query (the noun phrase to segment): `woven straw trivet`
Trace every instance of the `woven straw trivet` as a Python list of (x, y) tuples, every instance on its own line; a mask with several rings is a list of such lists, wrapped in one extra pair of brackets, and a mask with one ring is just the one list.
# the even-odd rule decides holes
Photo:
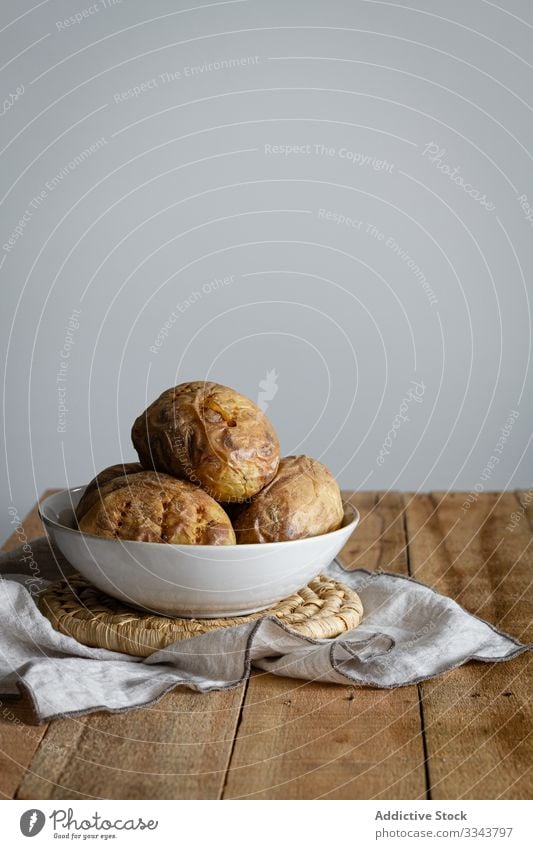
[(269, 609), (241, 617), (214, 619), (188, 619), (172, 618), (144, 613), (108, 596), (91, 585), (78, 575), (69, 577), (69, 584), (62, 581), (52, 584), (42, 595), (39, 602), (40, 610), (50, 621), (54, 628), (86, 645), (146, 657), (174, 642), (225, 627), (251, 622), (269, 615), (276, 616), (282, 623), (301, 634), (315, 639), (332, 638), (356, 627), (360, 623), (363, 613), (361, 601), (355, 592), (341, 583), (320, 575), (302, 589)]

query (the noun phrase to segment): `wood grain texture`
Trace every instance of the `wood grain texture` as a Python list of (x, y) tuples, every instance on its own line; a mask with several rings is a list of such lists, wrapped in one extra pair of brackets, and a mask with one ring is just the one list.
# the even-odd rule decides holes
[(46, 730), (46, 726), (33, 726), (27, 721), (32, 719), (29, 705), (25, 704), (25, 710), (21, 711), (20, 706), (9, 700), (0, 698), (0, 798), (12, 798), (22, 780), (31, 761), (41, 742)]
[[(530, 798), (533, 789), (528, 781), (528, 770), (532, 762), (531, 730), (531, 658), (526, 654), (506, 663), (490, 664), (472, 662), (439, 678), (421, 685), (431, 794), (433, 799), (476, 798)], [(523, 641), (533, 640), (531, 625), (531, 533), (526, 516), (511, 531), (510, 520), (520, 503), (514, 493), (484, 493), (470, 504), (465, 493), (434, 493), (405, 500), (411, 570), (414, 576), (455, 599), (467, 609)]]
[(51, 723), (45, 739), (17, 795), (21, 799), (65, 799), (88, 798), (119, 799), (217, 799), (221, 794), (242, 698), (242, 689), (202, 695), (177, 687), (154, 706), (118, 714), (99, 712), (85, 717), (56, 720)]
[[(28, 540), (32, 540), (44, 535), (44, 529), (38, 514), (38, 505), (37, 504), (19, 524), (22, 528)], [(14, 530), (2, 547), (2, 551), (11, 551), (18, 547), (25, 540), (21, 539), (21, 534)], [(46, 490), (40, 500), (42, 501), (57, 490)], [(15, 520), (13, 523), (15, 527)]]
[[(390, 692), (299, 682), (255, 672), (243, 702), (243, 690), (199, 695), (178, 688), (153, 707), (122, 714), (99, 713), (76, 719), (57, 720), (48, 726), (32, 727), (28, 704), (5, 700), (0, 706), (0, 795), (24, 799), (127, 798), (424, 798), (429, 787), (433, 799), (478, 798), (530, 798), (532, 790), (527, 771), (533, 755), (527, 736), (531, 727), (529, 657), (525, 655), (505, 664), (470, 663), (431, 682)], [(515, 493), (483, 493), (465, 510), (466, 493), (420, 495), (361, 493), (350, 498), (364, 516), (359, 528), (340, 556), (346, 568), (367, 567), (412, 574), (522, 640), (531, 640), (531, 533), (533, 529), (533, 491)], [(43, 531), (35, 508), (22, 524), (29, 540)], [(21, 540), (14, 534), (4, 548), (13, 549)], [(428, 753), (427, 776), (424, 767), (424, 742)]]
[[(32, 727), (33, 713), (30, 704), (25, 700), (0, 699), (0, 797), (12, 798), (16, 791), (46, 731), (47, 725)], [(44, 530), (38, 515), (38, 509), (36, 505), (31, 512), (23, 519), (21, 526), (23, 533), (14, 531), (2, 547), (3, 551), (12, 551), (20, 545), (43, 535)], [(43, 498), (52, 493), (51, 489), (45, 493)]]
[(511, 514), (510, 529), (514, 530), (516, 526), (524, 520), (526, 521), (530, 530), (533, 531), (533, 488), (526, 490), (519, 490), (515, 492), (519, 504), (516, 510)]
[[(410, 687), (389, 691), (292, 681), (265, 674), (254, 674), (248, 687), (223, 798), (284, 799), (334, 798), (424, 798), (426, 790), (417, 687)], [(403, 573), (407, 573), (402, 496), (396, 493), (379, 496), (363, 492), (351, 499), (363, 515), (360, 527), (342, 552), (341, 559), (346, 567), (376, 566)]]
[[(202, 696), (178, 687), (152, 708), (121, 714), (96, 713), (86, 717), (57, 720), (48, 725), (33, 727), (24, 723), (33, 719), (29, 706), (23, 702), (10, 702), (0, 706), (0, 792), (8, 797), (15, 795), (20, 799), (123, 798), (217, 798), (221, 794), (243, 693), (242, 689)], [(42, 535), (43, 530), (36, 507), (22, 523), (29, 540)], [(5, 545), (11, 549), (19, 545), (19, 535), (14, 534)]]

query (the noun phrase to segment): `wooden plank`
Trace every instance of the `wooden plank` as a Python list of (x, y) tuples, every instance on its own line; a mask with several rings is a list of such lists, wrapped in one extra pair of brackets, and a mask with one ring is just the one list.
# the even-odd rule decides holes
[(13, 798), (20, 783), (46, 731), (46, 726), (33, 726), (26, 724), (31, 718), (31, 706), (27, 702), (22, 706), (9, 699), (0, 699), (0, 798)]
[[(22, 521), (21, 526), (28, 540), (30, 541), (44, 535), (45, 532), (41, 521), (38, 514), (38, 505), (35, 506)], [(21, 540), (21, 534), (14, 531), (2, 546), (2, 551), (10, 551), (18, 547), (25, 540)], [(44, 493), (40, 500), (41, 501), (58, 490), (49, 489)]]
[[(421, 736), (414, 687), (388, 692), (307, 684), (256, 674), (245, 703), (224, 795), (263, 798), (357, 797), (421, 798), (424, 794)], [(75, 720), (63, 720), (52, 723), (18, 795), (23, 798), (215, 798), (221, 794), (242, 692), (202, 695), (177, 690), (150, 709), (115, 715), (102, 713)], [(482, 496), (463, 514), (464, 493), (406, 498), (411, 568), (416, 576), (457, 599), (468, 608), (524, 640), (533, 638), (527, 630), (531, 619), (524, 593), (530, 573), (528, 557), (533, 501), (527, 493)], [(532, 795), (524, 780), (532, 756), (526, 740), (529, 720), (525, 655), (501, 665), (470, 664), (422, 687), (433, 798), (526, 798)], [(381, 499), (362, 493), (352, 500), (364, 513), (364, 522), (342, 553), (344, 565), (379, 567), (404, 572), (407, 568), (400, 497), (392, 494)], [(0, 718), (0, 794), (12, 796), (45, 729), (19, 725), (7, 714)], [(35, 510), (23, 523), (29, 540), (42, 533)], [(236, 697), (233, 705), (217, 703), (213, 697)], [(5, 546), (16, 547), (19, 537), (12, 537)]]
[[(221, 792), (243, 694), (241, 690), (201, 695), (182, 689), (177, 689), (152, 708), (121, 714), (96, 713), (87, 717), (66, 719), (35, 727), (25, 724), (33, 719), (29, 706), (21, 701), (6, 700), (0, 706), (0, 795), (22, 799), (49, 798), (216, 798)], [(36, 507), (22, 523), (29, 541), (43, 534)], [(20, 544), (20, 535), (13, 534), (4, 547), (8, 551)]]
[[(30, 704), (25, 700), (0, 699), (0, 797), (12, 798), (46, 731), (46, 725), (32, 727), (26, 723), (34, 721)], [(2, 547), (3, 551), (11, 551), (27, 540), (30, 541), (44, 534), (44, 530), (36, 507), (23, 519), (22, 526), (25, 537), (14, 531)], [(43, 498), (52, 493), (51, 489), (45, 493)]]
[[(431, 794), (433, 799), (482, 798), (530, 798), (532, 789), (526, 779), (532, 759), (531, 739), (527, 739), (531, 724), (531, 709), (528, 696), (531, 692), (530, 660), (527, 654), (502, 664), (470, 663), (439, 678), (421, 685)], [(483, 493), (466, 509), (467, 496), (463, 493), (434, 493), (405, 500), (411, 568), (414, 576), (455, 599), (467, 609), (524, 641), (532, 641), (531, 608), (526, 599), (531, 577), (531, 533), (527, 520), (520, 521), (514, 529), (510, 529), (511, 515), (520, 506), (516, 495), (510, 493)]]
[(100, 712), (79, 718), (68, 718), (52, 722), (44, 742), (33, 761), (17, 795), (18, 799), (66, 799), (89, 798), (116, 799), (215, 799), (220, 797), (242, 699), (242, 688), (202, 695), (177, 687), (154, 706), (119, 714)]
[(393, 492), (365, 492), (363, 493), (343, 493), (346, 499), (358, 509), (362, 517), (360, 525), (342, 550), (340, 558), (346, 568), (352, 569), (365, 568), (373, 570), (378, 568), (407, 575), (406, 551), (404, 529), (403, 503), (401, 494)]
[(519, 490), (515, 492), (519, 504), (516, 510), (511, 513), (510, 530), (514, 530), (523, 520), (527, 522), (531, 531), (533, 531), (533, 487), (528, 490)]
[[(331, 798), (424, 798), (426, 789), (420, 716), (417, 687), (410, 687), (387, 691), (295, 681), (264, 674), (255, 674), (248, 687), (223, 798), (286, 799)], [(363, 514), (361, 525), (341, 555), (346, 566), (378, 567), (407, 573), (402, 497), (395, 492), (380, 496), (363, 492), (351, 499)]]

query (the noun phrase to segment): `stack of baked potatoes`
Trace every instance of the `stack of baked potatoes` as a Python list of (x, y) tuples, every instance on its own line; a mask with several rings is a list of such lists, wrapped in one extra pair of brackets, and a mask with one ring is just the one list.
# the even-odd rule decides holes
[(303, 455), (280, 458), (279, 441), (272, 425), (261, 409), (246, 397), (227, 387), (213, 382), (198, 381), (185, 383), (167, 390), (138, 417), (133, 426), (131, 437), (141, 463), (122, 463), (104, 469), (88, 484), (76, 510), (76, 517), (81, 531), (107, 537), (158, 543), (213, 545), (260, 543), (292, 540), (327, 533), (340, 527), (343, 519), (343, 507), (339, 488), (333, 476), (322, 463)]

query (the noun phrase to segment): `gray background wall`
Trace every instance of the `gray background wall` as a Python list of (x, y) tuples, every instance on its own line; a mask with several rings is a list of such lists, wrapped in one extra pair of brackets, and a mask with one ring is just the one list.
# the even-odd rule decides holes
[(324, 459), (344, 485), (356, 488), (459, 489), (475, 491), (531, 484), (530, 304), (527, 296), (533, 268), (532, 174), (533, 8), (526, 0), (396, 3), (371, 0), (194, 2), (69, 2), (24, 2), (1, 6), (1, 262), (5, 448), (0, 530), (4, 538), (45, 487), (80, 484), (106, 464), (135, 456), (128, 437), (132, 419), (167, 386), (188, 379), (216, 379), (264, 402), (280, 434), (285, 453), (304, 452)]

